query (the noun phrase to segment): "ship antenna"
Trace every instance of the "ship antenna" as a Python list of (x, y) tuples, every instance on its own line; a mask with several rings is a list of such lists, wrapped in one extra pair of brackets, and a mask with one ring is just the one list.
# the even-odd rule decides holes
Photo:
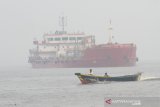
[(65, 26), (67, 26), (67, 18), (63, 16), (61, 17), (59, 17), (59, 26), (63, 27), (62, 28), (62, 31), (64, 34), (65, 30)]
[(109, 39), (108, 43), (111, 44), (112, 42), (112, 36), (113, 38), (112, 33), (113, 27), (112, 29), (111, 19), (109, 23), (109, 29), (108, 27), (109, 33)]

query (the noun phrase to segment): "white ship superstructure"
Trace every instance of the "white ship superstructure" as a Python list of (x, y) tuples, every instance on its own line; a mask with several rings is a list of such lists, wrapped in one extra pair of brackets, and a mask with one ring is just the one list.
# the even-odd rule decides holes
[(86, 35), (83, 33), (68, 33), (64, 31), (56, 31), (56, 32), (51, 34), (47, 33), (43, 35), (43, 39), (42, 41), (34, 40), (33, 42), (35, 46), (33, 50), (32, 48), (30, 51), (30, 61), (32, 61), (32, 59), (39, 58), (39, 60), (44, 60), (44, 59), (48, 60), (59, 59), (65, 59), (63, 60), (70, 58), (74, 59), (82, 56), (83, 54), (83, 50), (87, 49), (85, 48), (90, 48), (95, 45), (95, 36), (91, 35)]

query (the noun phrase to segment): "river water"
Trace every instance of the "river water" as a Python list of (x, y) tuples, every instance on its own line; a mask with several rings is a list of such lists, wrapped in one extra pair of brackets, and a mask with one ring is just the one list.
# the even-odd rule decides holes
[(146, 96), (153, 97), (160, 97), (160, 61), (147, 61), (145, 62), (139, 62), (136, 66), (132, 67), (127, 67), (105, 68), (92, 68), (94, 74), (98, 75), (102, 75), (106, 72), (111, 76), (116, 76), (129, 74), (133, 74), (139, 72), (143, 72), (142, 76), (140, 81), (132, 82), (109, 82), (94, 84), (82, 85), (79, 80), (74, 74), (78, 72), (83, 73), (88, 73), (90, 68), (63, 68), (41, 69), (33, 69), (27, 66), (26, 67), (22, 66), (16, 67), (4, 67), (0, 69), (0, 107), (104, 107), (105, 98), (120, 96), (135, 96), (148, 97)]

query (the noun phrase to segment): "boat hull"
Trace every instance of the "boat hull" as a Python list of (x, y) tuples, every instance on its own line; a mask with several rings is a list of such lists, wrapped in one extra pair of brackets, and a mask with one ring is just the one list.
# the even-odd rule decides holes
[(103, 76), (99, 76), (88, 74), (87, 75), (79, 73), (75, 73), (75, 75), (77, 75), (80, 80), (82, 84), (93, 83), (99, 82), (110, 81), (136, 81), (140, 80), (141, 74), (142, 73), (139, 73), (131, 75), (119, 76), (115, 77)]
[(136, 46), (133, 44), (105, 44), (103, 45), (95, 45), (94, 47), (90, 48), (88, 48), (82, 52), (81, 51), (82, 56), (72, 56), (72, 58), (67, 57), (67, 56), (63, 58), (60, 57), (51, 59), (49, 58), (44, 58), (40, 57), (41, 53), (36, 53), (40, 56), (39, 57), (35, 56), (29, 57), (29, 63), (31, 63), (33, 68), (81, 68), (100, 67), (123, 67), (134, 66), (138, 60), (136, 56)]

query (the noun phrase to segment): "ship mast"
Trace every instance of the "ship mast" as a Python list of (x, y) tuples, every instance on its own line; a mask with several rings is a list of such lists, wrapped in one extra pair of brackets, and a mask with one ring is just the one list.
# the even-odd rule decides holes
[(61, 17), (59, 17), (59, 26), (63, 27), (62, 28), (62, 32), (65, 33), (65, 26), (67, 26), (67, 20), (66, 22), (67, 18), (63, 16)]
[(113, 38), (112, 34), (112, 30), (113, 30), (111, 23), (111, 19), (109, 23), (109, 29), (108, 27), (109, 33), (109, 38), (108, 43), (111, 44), (112, 42), (112, 36)]

